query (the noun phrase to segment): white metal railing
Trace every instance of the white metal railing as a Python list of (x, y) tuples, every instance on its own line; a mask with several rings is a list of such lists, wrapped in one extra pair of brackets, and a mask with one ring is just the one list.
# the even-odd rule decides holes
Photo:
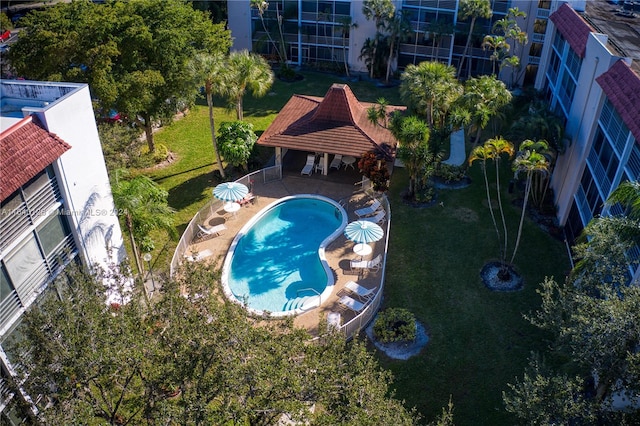
[(351, 338), (370, 323), (378, 311), (382, 301), (383, 295), (386, 266), (386, 262), (389, 240), (389, 234), (391, 222), (391, 213), (389, 201), (385, 195), (378, 196), (386, 212), (387, 219), (386, 224), (385, 241), (382, 262), (382, 267), (379, 272), (380, 276), (380, 284), (375, 296), (362, 312), (357, 315), (350, 321), (342, 325), (339, 329), (347, 339)]
[[(217, 199), (213, 198), (208, 202), (196, 213), (187, 226), (180, 239), (173, 255), (170, 266), (170, 275), (172, 276), (184, 258), (187, 251), (198, 231), (198, 224), (202, 223), (210, 216), (210, 212), (218, 209), (222, 206), (223, 202)], [(270, 166), (248, 174), (235, 181), (241, 183), (254, 190), (254, 195), (259, 196), (253, 187), (253, 181), (261, 176), (263, 183), (282, 179), (282, 171), (281, 166)]]

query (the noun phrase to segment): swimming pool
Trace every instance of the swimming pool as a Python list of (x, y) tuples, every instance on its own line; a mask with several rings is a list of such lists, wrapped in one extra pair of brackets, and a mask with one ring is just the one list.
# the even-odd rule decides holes
[(296, 314), (320, 305), (331, 294), (334, 283), (334, 276), (326, 261), (324, 250), (327, 245), (341, 234), (347, 224), (347, 213), (338, 203), (326, 197), (311, 194), (286, 197), (278, 200), (263, 209), (243, 227), (233, 241), (225, 259), (222, 274), (222, 281), (225, 294), (232, 300), (240, 303), (252, 312), (260, 315), (268, 311), (273, 317)]

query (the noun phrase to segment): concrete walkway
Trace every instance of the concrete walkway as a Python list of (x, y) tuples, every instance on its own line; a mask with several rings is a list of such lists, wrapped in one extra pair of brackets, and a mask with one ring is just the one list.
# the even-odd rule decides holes
[(464, 128), (452, 133), (450, 139), (450, 157), (446, 160), (442, 162), (445, 164), (456, 166), (460, 166), (464, 163), (466, 159), (465, 146), (465, 141)]

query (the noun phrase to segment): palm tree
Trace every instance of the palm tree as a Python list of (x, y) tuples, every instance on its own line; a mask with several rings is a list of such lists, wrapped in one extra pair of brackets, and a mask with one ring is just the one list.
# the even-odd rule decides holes
[(518, 232), (510, 263), (513, 263), (515, 257), (518, 249), (522, 233), (522, 229), (526, 212), (527, 204), (532, 185), (532, 182), (534, 174), (547, 174), (549, 170), (549, 163), (546, 157), (540, 151), (548, 150), (548, 144), (542, 140), (535, 142), (531, 140), (526, 140), (521, 143), (517, 156), (514, 161), (513, 166), (516, 178), (522, 173), (525, 173), (526, 179), (525, 191), (520, 221), (519, 223)]
[(264, 12), (268, 9), (269, 3), (263, 0), (251, 0), (250, 5), (251, 8), (256, 8), (258, 12), (263, 28), (269, 40), (273, 46), (276, 52), (281, 63), (286, 63), (286, 59), (280, 51), (276, 43), (271, 36), (270, 32), (267, 28), (264, 19)]
[(493, 75), (498, 75), (498, 71), (496, 68), (496, 64), (504, 57), (505, 53), (509, 51), (510, 45), (506, 41), (505, 36), (491, 35), (486, 35), (483, 40), (482, 46), (483, 50), (491, 49), (494, 52), (490, 55), (490, 59), (492, 63), (492, 71)]
[(401, 78), (400, 94), (403, 100), (420, 115), (426, 118), (431, 130), (435, 127), (443, 128), (447, 120), (447, 115), (456, 100), (462, 95), (463, 89), (455, 76), (455, 68), (438, 62), (422, 62), (418, 65), (408, 64)]
[(151, 231), (159, 229), (167, 230), (173, 237), (176, 233), (173, 216), (174, 210), (168, 206), (167, 201), (168, 193), (147, 176), (141, 175), (127, 180), (128, 172), (121, 170), (116, 170), (112, 187), (112, 192), (115, 205), (124, 217), (125, 225), (129, 234), (135, 261), (139, 272), (143, 273), (144, 269), (140, 257), (140, 250), (149, 251), (153, 248), (153, 243), (149, 237)]
[(198, 87), (204, 86), (204, 89), (209, 112), (209, 118), (211, 137), (219, 172), (224, 179), (225, 174), (216, 138), (214, 115), (214, 111), (213, 94), (224, 94), (224, 79), (222, 76), (225, 68), (224, 63), (224, 57), (220, 54), (210, 54), (200, 53), (191, 61), (190, 65), (191, 71)]
[(246, 50), (230, 53), (227, 63), (227, 68), (224, 74), (225, 79), (224, 84), (227, 96), (235, 107), (238, 120), (243, 120), (243, 98), (248, 89), (254, 97), (262, 97), (268, 92), (272, 85), (274, 80), (274, 75), (268, 63), (263, 57), (251, 53)]
[(347, 41), (349, 37), (351, 28), (355, 28), (354, 29), (358, 27), (358, 24), (352, 21), (352, 16), (343, 16), (337, 21), (339, 22), (342, 36), (343, 54), (343, 58), (345, 69), (346, 76), (349, 77), (349, 65), (347, 59)]
[(389, 104), (387, 100), (383, 97), (378, 98), (376, 104), (371, 106), (367, 110), (367, 117), (368, 121), (375, 125), (379, 125), (382, 127), (387, 128), (388, 122), (387, 108)]
[(620, 183), (618, 187), (611, 193), (607, 200), (607, 205), (611, 206), (617, 203), (621, 204), (625, 210), (625, 215), (632, 219), (640, 219), (640, 181), (636, 180), (637, 181), (627, 181)]
[[(377, 32), (379, 32), (384, 26), (385, 22), (393, 17), (395, 11), (395, 7), (392, 0), (364, 0), (362, 12), (367, 20), (374, 20)], [(373, 78), (377, 53), (377, 42), (379, 38), (377, 33), (372, 46), (373, 50), (371, 57), (370, 78)]]
[(513, 48), (513, 54), (502, 59), (501, 68), (507, 66), (512, 67), (510, 83), (510, 87), (514, 87), (516, 71), (521, 68), (521, 63), (520, 58), (521, 52), (519, 47), (524, 47), (528, 41), (527, 33), (521, 30), (517, 23), (517, 18), (526, 18), (526, 13), (515, 7), (509, 9), (507, 15), (494, 23), (493, 32), (500, 35), (504, 36), (505, 40), (512, 40)]
[(405, 37), (412, 33), (412, 31), (409, 20), (408, 21), (407, 11), (400, 11), (395, 13), (393, 17), (386, 22), (386, 29), (389, 34), (389, 57), (387, 63), (385, 82), (389, 84), (389, 79), (391, 72), (391, 66), (393, 59), (396, 54), (394, 50), (396, 43)]
[[(464, 61), (468, 53), (474, 27), (477, 17), (489, 19), (492, 15), (491, 5), (490, 0), (461, 0), (460, 3), (458, 15), (459, 20), (464, 20), (471, 18), (468, 36), (458, 70), (458, 76), (459, 76), (463, 67)], [(468, 75), (470, 76), (471, 72), (471, 68), (470, 66)]]
[(428, 146), (430, 130), (428, 124), (416, 116), (403, 117), (399, 115), (395, 115), (391, 123), (391, 132), (399, 143), (397, 154), (402, 161), (410, 176), (409, 189), (409, 196), (413, 196), (416, 191), (417, 182), (419, 173), (423, 170), (429, 157), (429, 146)]
[[(501, 263), (505, 263), (508, 239), (508, 234), (504, 212), (501, 200), (500, 188), (499, 165), (500, 160), (503, 154), (508, 154), (511, 159), (515, 151), (512, 143), (500, 137), (486, 140), (484, 145), (475, 147), (470, 154), (467, 164), (471, 165), (475, 160), (481, 160), (483, 164), (483, 171), (485, 183), (488, 204), (500, 247)], [(493, 209), (493, 204), (491, 198), (489, 183), (486, 170), (486, 160), (493, 160), (495, 165), (497, 203), (499, 208), (503, 229), (504, 239), (502, 240)]]
[(454, 31), (454, 26), (450, 23), (446, 21), (442, 20), (438, 20), (430, 23), (428, 27), (428, 30), (432, 39), (432, 52), (431, 56), (432, 60), (437, 61), (439, 56), (438, 54), (440, 46), (440, 42), (444, 35), (451, 35)]
[(500, 109), (509, 104), (512, 98), (510, 91), (506, 88), (505, 84), (493, 76), (482, 76), (478, 78), (471, 78), (465, 82), (465, 89), (462, 101), (468, 111), (470, 111), (472, 126), (476, 128), (476, 136), (473, 145), (476, 146), (481, 136), (482, 131), (493, 117), (497, 114)]

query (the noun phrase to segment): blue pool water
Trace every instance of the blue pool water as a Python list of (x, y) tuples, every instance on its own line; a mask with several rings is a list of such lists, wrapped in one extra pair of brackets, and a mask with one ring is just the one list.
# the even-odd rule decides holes
[(255, 219), (245, 226), (240, 232), (233, 244), (223, 271), (223, 282), (235, 298), (254, 311), (284, 312), (302, 308), (305, 302), (313, 299), (317, 303), (318, 295), (322, 294), (328, 286), (333, 284), (333, 276), (324, 261), (323, 246), (340, 234), (346, 223), (346, 214), (340, 206), (331, 200), (317, 196), (287, 197), (287, 198), (270, 206), (257, 215)]

